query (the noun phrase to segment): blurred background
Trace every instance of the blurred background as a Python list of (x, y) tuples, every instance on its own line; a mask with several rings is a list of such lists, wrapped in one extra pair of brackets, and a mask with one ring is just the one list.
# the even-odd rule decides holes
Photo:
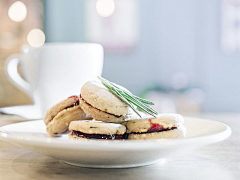
[(28, 44), (34, 47), (42, 46), (46, 42), (96, 42), (102, 44), (105, 52), (103, 77), (125, 87), (135, 94), (156, 102), (155, 108), (160, 112), (177, 112), (183, 114), (191, 114), (203, 112), (240, 112), (240, 0), (180, 0), (71, 0), (23, 0), (19, 1), (11, 0), (0, 0), (0, 107), (32, 103), (30, 98), (13, 86), (7, 78), (5, 71), (6, 60), (10, 55), (20, 53), (22, 45)]

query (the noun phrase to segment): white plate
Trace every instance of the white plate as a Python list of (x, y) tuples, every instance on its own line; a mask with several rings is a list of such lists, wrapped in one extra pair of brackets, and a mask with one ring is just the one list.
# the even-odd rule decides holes
[(61, 137), (53, 138), (49, 137), (45, 130), (45, 125), (42, 120), (24, 122), (5, 126), (0, 128), (0, 139), (13, 143), (19, 146), (35, 152), (61, 160), (69, 164), (87, 167), (102, 168), (121, 168), (141, 166), (155, 163), (171, 156), (180, 155), (191, 150), (198, 148), (205, 145), (221, 141), (230, 136), (231, 130), (228, 126), (222, 123), (215, 121), (186, 117), (185, 118), (185, 126), (188, 130), (186, 138), (180, 139), (141, 140), (127, 140), (123, 141), (117, 140), (113, 141), (109, 140), (69, 140), (67, 134)]

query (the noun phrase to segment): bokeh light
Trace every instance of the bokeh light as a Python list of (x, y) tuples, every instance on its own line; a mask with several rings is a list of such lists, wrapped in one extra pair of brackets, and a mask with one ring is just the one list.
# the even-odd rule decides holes
[(43, 31), (39, 29), (32, 29), (28, 34), (27, 39), (28, 43), (33, 47), (39, 47), (43, 45), (45, 41), (45, 35)]
[(188, 85), (189, 87), (190, 81), (186, 73), (182, 72), (178, 72), (174, 74), (173, 75), (171, 78), (171, 86), (174, 90), (178, 90), (182, 89), (187, 88)]
[(196, 103), (201, 104), (205, 101), (206, 97), (205, 92), (202, 90), (198, 88), (192, 88), (194, 89), (190, 89), (188, 93), (188, 96), (196, 102)]
[(8, 15), (11, 20), (16, 22), (20, 22), (24, 20), (26, 18), (27, 14), (27, 9), (25, 5), (25, 4), (20, 1), (17, 1), (13, 3), (10, 7), (8, 11)]
[(113, 0), (98, 0), (96, 4), (96, 9), (98, 14), (103, 17), (108, 17), (112, 15), (115, 9), (115, 4)]

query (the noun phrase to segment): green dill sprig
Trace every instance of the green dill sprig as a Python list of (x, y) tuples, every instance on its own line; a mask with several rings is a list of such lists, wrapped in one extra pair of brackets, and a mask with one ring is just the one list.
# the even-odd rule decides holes
[(155, 110), (148, 106), (149, 105), (154, 105), (154, 103), (145, 99), (143, 99), (139, 97), (134, 95), (126, 89), (101, 77), (98, 76), (98, 78), (104, 86), (108, 89), (120, 99), (124, 102), (141, 118), (141, 116), (138, 112), (137, 109), (145, 112), (155, 117), (158, 113)]

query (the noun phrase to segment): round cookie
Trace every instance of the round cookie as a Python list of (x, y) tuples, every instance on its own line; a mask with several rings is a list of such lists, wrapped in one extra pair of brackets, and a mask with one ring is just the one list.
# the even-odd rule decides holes
[(45, 115), (44, 120), (44, 121), (46, 125), (60, 112), (68, 107), (73, 105), (77, 103), (79, 103), (79, 97), (77, 96), (71, 96), (58, 103), (49, 109)]
[(175, 127), (177, 128), (183, 124), (184, 122), (184, 120), (182, 116), (178, 114), (161, 114), (154, 118), (150, 117), (148, 118), (131, 120), (127, 121), (126, 128), (127, 126), (127, 133), (132, 133), (130, 132), (138, 133), (142, 133), (147, 132), (152, 129), (153, 130), (158, 128), (161, 129), (170, 129)]
[(124, 122), (125, 116), (116, 116), (112, 114), (108, 113), (107, 113), (96, 108), (95, 108), (89, 104), (84, 101), (85, 100), (80, 99), (80, 103), (81, 107), (84, 111), (85, 113), (90, 115), (93, 119), (100, 120), (106, 122), (117, 123), (121, 123), (123, 120)]
[(72, 96), (68, 98), (53, 106), (53, 107), (48, 110), (45, 116), (44, 121), (47, 127), (46, 130), (49, 134), (51, 136), (55, 136), (58, 134), (62, 134), (68, 132), (68, 127), (71, 121), (85, 119), (93, 119), (87, 115), (81, 108), (79, 104), (79, 97), (77, 96)]
[(159, 139), (166, 138), (164, 139), (180, 138), (185, 137), (187, 131), (185, 127), (183, 126), (184, 120), (182, 116), (178, 114), (161, 114), (154, 118), (150, 117), (148, 118), (140, 119), (136, 119), (127, 121), (126, 126), (128, 135), (128, 139), (143, 139), (141, 140), (150, 139)]
[(176, 129), (170, 130), (158, 132), (146, 133), (134, 134), (130, 134), (128, 135), (128, 139), (133, 140), (139, 140), (156, 139), (168, 139), (181, 138), (185, 137), (185, 136), (187, 132), (186, 128), (182, 125), (181, 125)]
[(70, 123), (69, 130), (73, 132), (69, 135), (70, 140), (71, 139), (116, 139), (123, 139), (123, 135), (124, 135), (126, 131), (126, 127), (120, 124), (110, 123), (106, 123), (101, 121), (97, 121), (81, 120), (79, 121), (73, 121)]
[(118, 123), (125, 119), (125, 115), (129, 113), (129, 108), (127, 104), (122, 101), (112, 93), (99, 82), (95, 81), (88, 81), (82, 86), (81, 91), (81, 97), (80, 104), (83, 110), (92, 117), (97, 120), (103, 121), (106, 122), (111, 122)]
[(126, 131), (126, 127), (120, 124), (110, 123), (105, 123), (101, 121), (89, 120), (81, 120), (77, 121), (72, 121), (69, 126), (69, 130), (71, 131), (76, 130), (74, 131), (79, 131), (88, 134), (105, 134), (109, 135), (114, 134), (120, 134), (120, 135), (125, 133)]

